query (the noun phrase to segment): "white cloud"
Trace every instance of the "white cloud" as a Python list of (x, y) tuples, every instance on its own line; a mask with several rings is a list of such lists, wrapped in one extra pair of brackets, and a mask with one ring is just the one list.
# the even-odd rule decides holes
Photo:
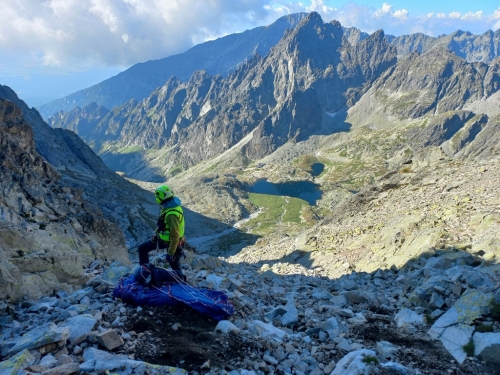
[(394, 17), (402, 20), (406, 20), (408, 18), (409, 14), (408, 10), (404, 9), (400, 10), (398, 10), (393, 13), (393, 15)]
[(129, 66), (137, 62), (160, 58), (176, 53), (183, 52), (196, 42), (261, 25), (270, 11), (263, 8), (270, 2), (266, 0), (212, 0), (208, 1), (188, 0), (2, 0), (2, 10), (0, 14), (0, 48), (2, 59), (9, 55), (25, 54), (25, 64), (41, 64), (60, 67), (67, 66), (83, 69), (96, 65), (105, 66)]
[(481, 20), (485, 18), (484, 16), (484, 12), (482, 11), (479, 11), (475, 12), (469, 12), (462, 16), (461, 18), (465, 20), (468, 19), (474, 19)]
[(327, 0), (305, 0), (293, 3), (287, 0), (81, 0), (2, 0), (0, 20), (0, 72), (8, 68), (6, 61), (12, 61), (19, 66), (50, 66), (74, 71), (96, 67), (129, 66), (138, 62), (162, 58), (172, 54), (183, 52), (195, 44), (231, 33), (271, 23), (279, 17), (290, 13), (318, 11), (326, 22), (336, 19), (345, 27), (354, 26), (366, 32), (382, 29), (388, 34), (401, 35), (419, 31), (431, 35), (453, 32), (458, 29), (481, 33), (490, 28), (497, 30), (500, 26), (500, 7), (492, 15), (479, 11), (466, 13), (452, 12), (447, 14), (431, 12), (421, 17), (412, 17), (406, 8), (397, 9), (389, 3), (382, 3), (378, 9), (350, 1), (341, 6), (332, 7)]

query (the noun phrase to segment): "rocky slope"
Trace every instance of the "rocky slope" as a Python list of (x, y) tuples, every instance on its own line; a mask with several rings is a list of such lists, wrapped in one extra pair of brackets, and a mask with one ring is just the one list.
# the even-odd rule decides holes
[(435, 48), (442, 48), (446, 49), (469, 62), (480, 62), (489, 63), (499, 56), (500, 46), (500, 33), (498, 30), (494, 32), (490, 30), (481, 35), (476, 35), (466, 31), (458, 30), (452, 34), (436, 37), (432, 37), (419, 33), (408, 35), (398, 36), (391, 40), (391, 43), (397, 47), (399, 56), (405, 56), (413, 52), (425, 53)]
[(0, 86), (0, 97), (10, 100), (20, 108), (23, 118), (32, 127), (37, 152), (53, 167), (59, 172), (62, 181), (68, 186), (79, 189), (86, 200), (99, 207), (107, 219), (117, 224), (125, 234), (129, 246), (135, 245), (137, 241), (141, 241), (149, 236), (157, 213), (157, 208), (149, 193), (129, 182), (109, 169), (102, 161), (74, 132), (61, 129), (53, 129), (45, 123), (37, 111), (28, 107), (8, 86)]
[[(286, 29), (295, 27), (306, 16), (304, 12), (283, 17), (268, 27), (261, 27), (238, 34), (234, 34), (209, 42), (198, 45), (182, 54), (171, 56), (164, 59), (137, 64), (116, 76), (91, 87), (41, 106), (40, 111), (45, 119), (61, 111), (68, 112), (77, 107), (81, 109), (93, 102), (110, 109), (119, 106), (132, 99), (140, 100), (149, 96), (152, 91), (161, 86), (173, 76), (186, 82), (196, 70), (204, 70), (213, 75), (219, 74), (224, 77), (256, 52), (265, 57), (272, 47), (277, 44)], [(398, 57), (403, 57), (413, 52), (425, 53), (435, 48), (444, 48), (469, 62), (481, 61), (487, 64), (499, 56), (500, 33), (489, 30), (480, 36), (464, 31), (458, 30), (452, 34), (432, 37), (419, 33), (395, 37), (388, 35), (386, 40), (398, 49)], [(369, 35), (352, 26), (344, 29), (344, 33), (350, 44), (354, 45)]]
[(87, 280), (83, 274), (83, 267), (96, 259), (103, 259), (129, 261), (122, 232), (117, 226), (104, 218), (98, 207), (82, 198), (82, 191), (62, 183), (60, 174), (36, 151), (33, 131), (23, 118), (21, 109), (8, 100), (0, 99), (0, 114), (1, 160), (0, 174), (2, 189), (0, 200), (1, 223), (0, 228), (0, 285), (0, 299), (9, 300), (18, 300), (23, 297), (35, 298), (52, 293), (54, 289), (74, 290), (72, 285), (83, 285)]
[(494, 375), (499, 373), (500, 313), (500, 273), (481, 257), (455, 249), (422, 256), (400, 267), (379, 269), (369, 273), (346, 271), (333, 280), (319, 269), (314, 270), (289, 262), (226, 262), (215, 258), (188, 253), (184, 268), (190, 283), (184, 286), (195, 296), (196, 292), (190, 285), (225, 290), (237, 312), (226, 320), (215, 322), (187, 307), (136, 307), (112, 298), (111, 291), (119, 277), (130, 272), (130, 268), (95, 261), (87, 271), (92, 278), (83, 289), (71, 294), (59, 292), (54, 296), (25, 302), (19, 306), (1, 304), (0, 370), (7, 374), (21, 370), (25, 373), (138, 374), (182, 373), (213, 374), (223, 371), (232, 375), (282, 373), (349, 375), (374, 374), (433, 374)]

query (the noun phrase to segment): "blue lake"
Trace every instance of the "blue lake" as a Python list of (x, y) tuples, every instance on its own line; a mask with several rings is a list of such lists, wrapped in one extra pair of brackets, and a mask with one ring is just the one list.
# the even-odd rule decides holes
[(312, 170), (311, 174), (313, 177), (317, 177), (318, 176), (324, 171), (325, 165), (321, 163), (315, 163), (311, 165)]
[(251, 192), (263, 194), (286, 196), (298, 198), (305, 200), (311, 205), (316, 205), (317, 200), (321, 199), (322, 195), (322, 191), (320, 189), (320, 185), (309, 181), (293, 181), (275, 184), (267, 181), (267, 179), (259, 179), (251, 186)]

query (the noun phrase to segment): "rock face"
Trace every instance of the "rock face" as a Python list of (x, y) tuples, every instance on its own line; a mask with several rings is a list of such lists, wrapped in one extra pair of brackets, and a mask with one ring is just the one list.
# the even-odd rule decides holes
[[(155, 222), (157, 211), (154, 201), (149, 193), (126, 180), (109, 169), (95, 153), (72, 131), (60, 129), (53, 129), (45, 123), (37, 111), (29, 108), (8, 86), (0, 86), (0, 98), (8, 99), (19, 107), (25, 121), (32, 129), (36, 150), (59, 174), (62, 182), (67, 186), (80, 190), (89, 208), (95, 205), (105, 218), (117, 224), (125, 235), (128, 246), (132, 246), (150, 236), (152, 230), (150, 224)], [(96, 226), (96, 223), (87, 223), (92, 226)], [(121, 237), (122, 233), (116, 234)]]
[(37, 297), (49, 293), (55, 288), (71, 289), (71, 284), (83, 284), (86, 280), (83, 275), (83, 266), (98, 258), (103, 259), (127, 261), (128, 257), (123, 236), (119, 227), (104, 218), (96, 206), (88, 204), (82, 197), (82, 192), (61, 182), (61, 176), (36, 150), (32, 128), (24, 120), (21, 109), (8, 100), (0, 99), (0, 137), (1, 157), (0, 176), (2, 188), (0, 199), (1, 222), (0, 229), (0, 259), (1, 278), (0, 299), (18, 299), (24, 296)]

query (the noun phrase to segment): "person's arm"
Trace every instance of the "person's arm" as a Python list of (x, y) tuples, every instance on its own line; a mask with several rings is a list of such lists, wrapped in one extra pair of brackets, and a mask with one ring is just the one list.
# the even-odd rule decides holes
[(169, 228), (169, 234), (170, 238), (169, 243), (168, 254), (172, 256), (175, 254), (178, 245), (180, 240), (179, 228), (180, 222), (179, 218), (176, 215), (172, 214), (166, 216), (166, 220)]

